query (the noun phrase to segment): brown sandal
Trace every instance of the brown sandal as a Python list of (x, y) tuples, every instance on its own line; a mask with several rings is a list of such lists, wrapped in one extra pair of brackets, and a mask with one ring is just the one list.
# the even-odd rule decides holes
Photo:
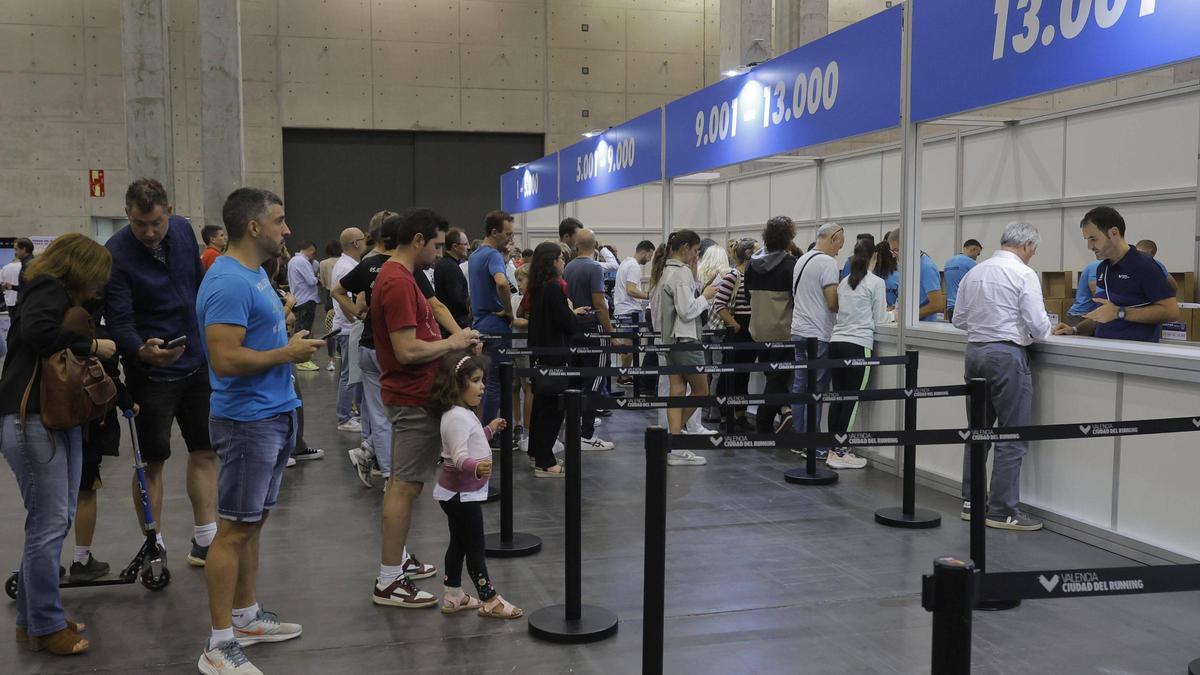
[(45, 636), (30, 637), (29, 644), (31, 651), (38, 651), (45, 650), (55, 655), (73, 655), (85, 652), (89, 649), (90, 645), (88, 641), (69, 628), (65, 628)]
[(488, 605), (490, 603), (485, 603), (478, 611), (479, 616), (487, 618), (508, 619), (514, 619), (523, 616), (523, 610), (509, 603), (497, 594), (496, 601), (489, 610)]
[[(22, 628), (18, 626), (16, 629), (16, 643), (25, 643), (29, 642), (30, 638), (26, 631)], [(86, 625), (82, 623), (76, 623), (67, 619), (67, 628), (76, 633), (81, 633), (85, 631)]]

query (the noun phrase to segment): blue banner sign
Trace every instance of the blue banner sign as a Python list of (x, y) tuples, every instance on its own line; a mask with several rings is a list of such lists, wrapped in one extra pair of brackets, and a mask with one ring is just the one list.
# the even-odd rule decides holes
[(501, 208), (510, 213), (521, 213), (558, 203), (558, 152), (546, 156), (501, 175)]
[(565, 202), (599, 195), (661, 179), (661, 109), (656, 109), (630, 121), (607, 130), (601, 134), (575, 144), (560, 151), (562, 173), (560, 199)]
[(667, 176), (675, 177), (891, 127), (900, 123), (902, 7), (897, 6), (759, 65), (749, 72), (724, 80), (666, 105)]
[(1200, 56), (1200, 0), (913, 0), (912, 115), (915, 121), (929, 120), (1007, 101), (1165, 65)]

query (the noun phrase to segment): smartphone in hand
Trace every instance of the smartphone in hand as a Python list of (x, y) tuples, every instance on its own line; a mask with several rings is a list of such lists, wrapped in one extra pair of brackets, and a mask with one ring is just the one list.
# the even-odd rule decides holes
[(173, 339), (169, 341), (164, 345), (161, 349), (168, 350), (183, 346), (187, 343), (187, 338), (186, 334)]

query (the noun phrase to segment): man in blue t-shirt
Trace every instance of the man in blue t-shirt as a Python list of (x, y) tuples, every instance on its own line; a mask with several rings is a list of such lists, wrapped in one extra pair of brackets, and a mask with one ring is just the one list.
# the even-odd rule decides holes
[(301, 636), (300, 624), (280, 622), (275, 614), (262, 611), (254, 594), (261, 528), (278, 497), (283, 471), (294, 447), (297, 430), (296, 409), (301, 405), (292, 383), (292, 364), (307, 362), (324, 341), (307, 339), (307, 331), (298, 331), (289, 341), (284, 308), (261, 264), (280, 255), (288, 231), (280, 198), (267, 190), (240, 188), (229, 195), (221, 212), (230, 241), (226, 254), (216, 260), (204, 278), (196, 300), (201, 345), (210, 365), (209, 377), (212, 390), (209, 425), (212, 442), (220, 461), (218, 480), (218, 529), (207, 555), (206, 573), (212, 629), (199, 663), (201, 672), (228, 672), (247, 663), (241, 644), (284, 641)]
[(1156, 264), (1164, 276), (1171, 288), (1173, 292), (1178, 292), (1178, 284), (1174, 277), (1171, 276), (1166, 266), (1156, 258), (1157, 252), (1157, 244), (1153, 240), (1145, 239), (1138, 242), (1136, 245), (1137, 250), (1149, 256)]
[(1154, 260), (1127, 243), (1125, 239), (1126, 223), (1119, 213), (1111, 207), (1101, 206), (1090, 210), (1081, 221), (1081, 232), (1089, 248), (1100, 262), (1097, 271), (1097, 308), (1087, 314), (1079, 324), (1073, 327), (1061, 322), (1054, 330), (1055, 335), (1071, 334), (1090, 335), (1102, 338), (1158, 342), (1161, 324), (1178, 320), (1180, 311), (1174, 292)]
[(1093, 299), (1098, 294), (1097, 281), (1097, 271), (1101, 262), (1097, 260), (1086, 266), (1080, 275), (1074, 304), (1068, 309), (1065, 323), (1069, 326), (1076, 326), (1083, 321), (1085, 316), (1100, 306)]
[[(468, 285), (473, 317), (472, 328), (482, 334), (508, 334), (512, 320), (511, 289), (506, 273), (506, 267), (503, 253), (512, 241), (513, 233), (513, 217), (505, 211), (495, 210), (485, 216), (485, 241), (471, 255), (468, 262)], [(495, 351), (501, 345), (496, 342), (489, 342), (487, 351), (489, 362), (481, 413), (482, 419), (491, 420), (498, 416), (500, 400), (500, 384), (498, 374), (499, 360)]]
[[(936, 264), (928, 254), (922, 251), (920, 255), (919, 294), (919, 317), (921, 321), (937, 321), (937, 315), (945, 310), (945, 294), (942, 289), (941, 276)], [(898, 269), (885, 280), (889, 305), (894, 306), (898, 300), (900, 273)], [(901, 260), (900, 231), (898, 227), (890, 232), (885, 237), (897, 259)]]
[(982, 251), (982, 246), (980, 242), (974, 239), (969, 239), (963, 243), (961, 253), (948, 259), (944, 266), (944, 273), (946, 289), (946, 317), (948, 321), (952, 320), (953, 312), (960, 282), (967, 272), (975, 266), (976, 262)]

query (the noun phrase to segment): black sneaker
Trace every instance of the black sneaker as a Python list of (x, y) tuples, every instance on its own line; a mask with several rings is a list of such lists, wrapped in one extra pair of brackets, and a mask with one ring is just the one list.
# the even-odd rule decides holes
[(208, 546), (199, 546), (193, 537), (191, 541), (192, 545), (191, 550), (187, 557), (187, 561), (190, 566), (203, 567), (206, 565), (206, 559), (209, 548)]
[(77, 562), (73, 562), (71, 566), (68, 581), (72, 583), (80, 583), (93, 581), (106, 575), (109, 571), (110, 567), (108, 563), (101, 562), (89, 555), (88, 563), (84, 564)]
[(793, 418), (792, 413), (789, 411), (783, 413), (780, 421), (775, 430), (775, 434), (794, 431), (792, 423)]
[(298, 461), (316, 460), (323, 459), (324, 455), (324, 451), (322, 449), (309, 447), (303, 450), (299, 450), (293, 453), (292, 457)]

